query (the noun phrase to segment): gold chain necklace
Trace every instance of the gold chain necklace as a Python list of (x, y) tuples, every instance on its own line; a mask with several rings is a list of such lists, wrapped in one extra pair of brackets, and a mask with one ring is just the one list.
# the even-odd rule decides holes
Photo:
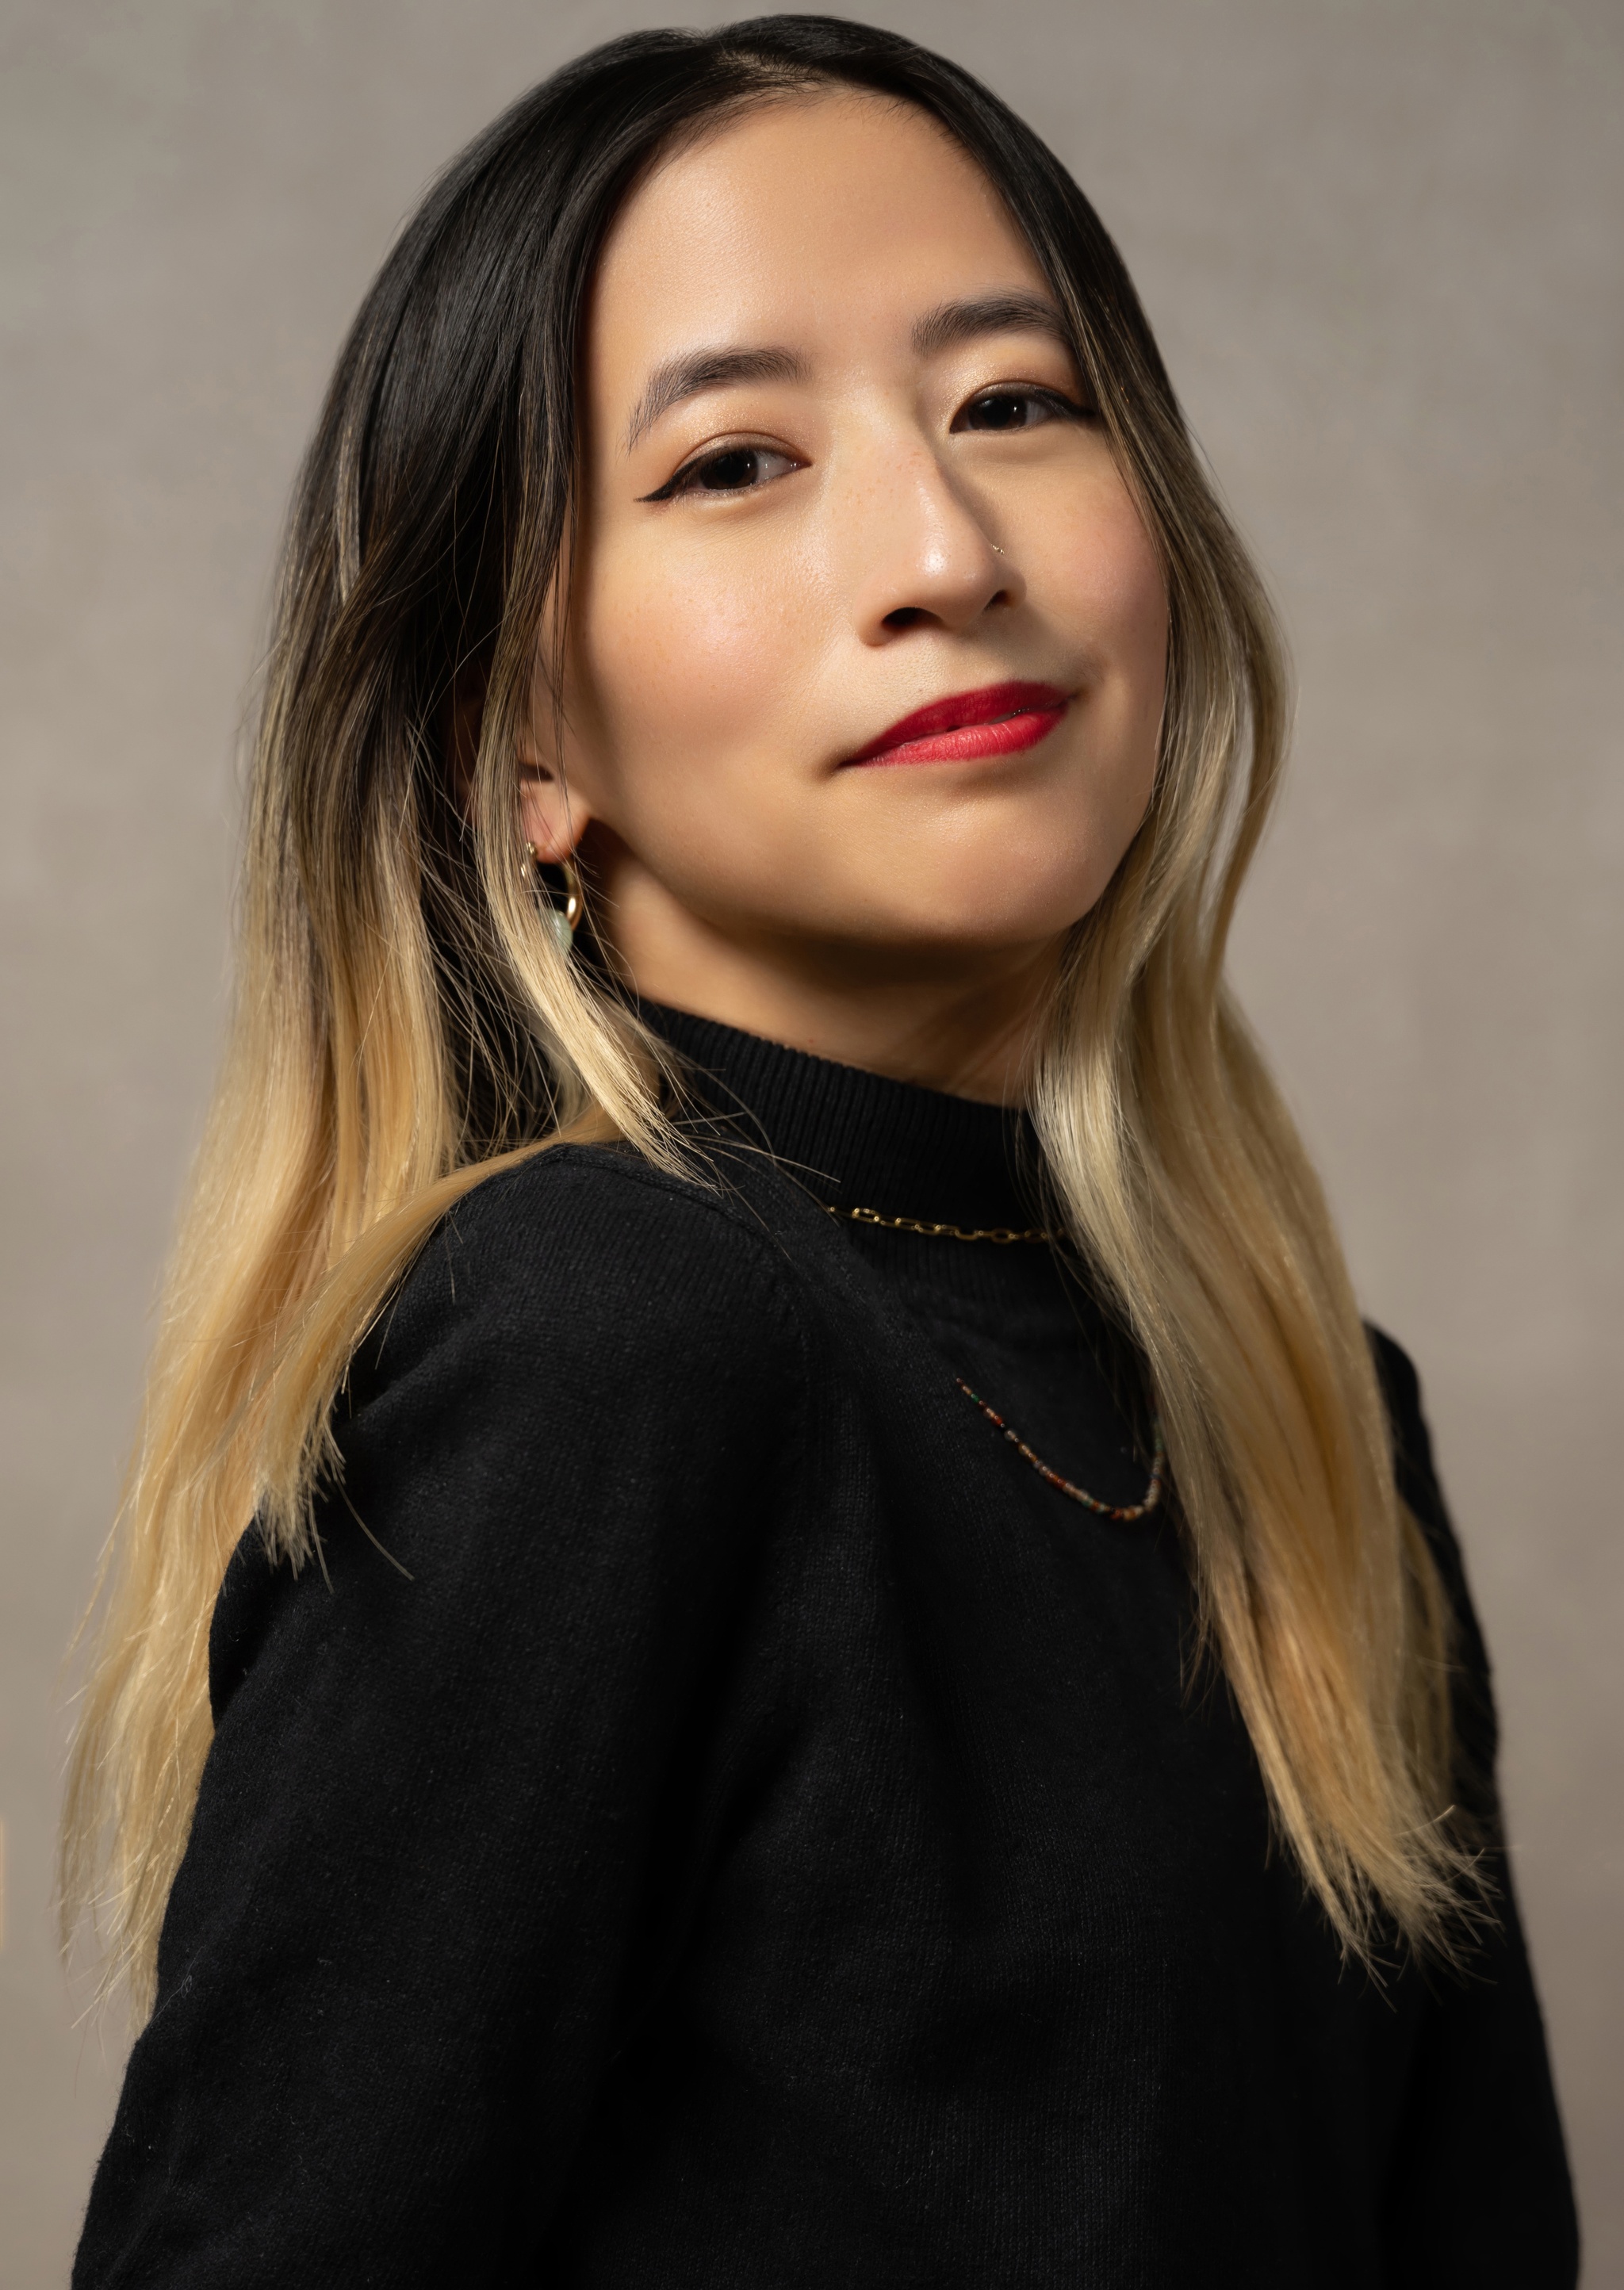
[(1015, 1229), (1006, 1227), (969, 1230), (950, 1223), (924, 1221), (907, 1217), (890, 1217), (868, 1207), (844, 1208), (824, 1204), (831, 1215), (869, 1227), (912, 1233), (932, 1237), (951, 1237), (963, 1242), (990, 1242), (1003, 1246), (1020, 1243), (1050, 1243), (1058, 1237), (1043, 1229)]
[[(1159, 1414), (1152, 1420), (1154, 1445), (1151, 1476), (1145, 1493), (1136, 1505), (1109, 1505), (1050, 1468), (994, 1408), (961, 1377), (954, 1378), (957, 1387), (985, 1418), (1046, 1483), (1070, 1500), (1095, 1514), (1118, 1523), (1135, 1523), (1158, 1508), (1165, 1484), (1165, 1447)], [(1005, 1227), (969, 1230), (949, 1223), (887, 1216), (864, 1206), (845, 1209), (824, 1204), (830, 1214), (866, 1227), (970, 1242), (987, 1241), (1001, 1245), (1052, 1241), (1057, 1237), (1041, 1228), (1020, 1231)]]

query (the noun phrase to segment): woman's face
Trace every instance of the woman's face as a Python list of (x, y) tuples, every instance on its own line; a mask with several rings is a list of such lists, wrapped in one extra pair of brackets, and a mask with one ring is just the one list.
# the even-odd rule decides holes
[(550, 854), (584, 830), (615, 944), (642, 991), (692, 1006), (681, 968), (721, 953), (860, 980), (1025, 961), (1060, 938), (1100, 897), (1136, 832), (1151, 792), (1163, 700), (1168, 614), (1160, 565), (1067, 349), (1043, 276), (982, 175), (924, 116), (876, 99), (844, 93), (760, 108), (660, 166), (624, 208), (603, 254), (591, 308), (586, 380), (587, 468), (566, 668), (564, 795), (543, 748), (524, 779), (524, 830)]

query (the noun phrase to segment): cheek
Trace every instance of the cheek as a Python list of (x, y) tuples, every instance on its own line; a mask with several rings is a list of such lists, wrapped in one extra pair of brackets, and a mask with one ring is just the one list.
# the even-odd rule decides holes
[(1058, 540), (1051, 572), (1057, 614), (1070, 619), (1092, 668), (1090, 712), (1094, 726), (1091, 775), (1125, 845), (1141, 818), (1154, 784), (1165, 693), (1169, 615), (1165, 580), (1160, 559), (1125, 487), (1113, 473), (1108, 482), (1094, 489), (1083, 511)]
[(670, 790), (725, 777), (731, 762), (747, 751), (758, 752), (793, 707), (804, 684), (801, 654), (806, 647), (810, 615), (804, 568), (779, 561), (755, 565), (738, 562), (742, 551), (717, 552), (655, 567), (610, 550), (596, 569), (578, 621), (573, 654), (584, 699), (583, 721), (596, 726), (601, 762), (625, 798), (638, 799), (644, 761), (660, 763), (658, 782)]
[(1116, 476), (1094, 488), (1058, 545), (1055, 567), (1059, 594), (1071, 598), (1084, 638), (1096, 644), (1106, 677), (1131, 686), (1137, 709), (1159, 720), (1164, 694), (1169, 620), (1165, 581), (1160, 560), (1125, 487)]

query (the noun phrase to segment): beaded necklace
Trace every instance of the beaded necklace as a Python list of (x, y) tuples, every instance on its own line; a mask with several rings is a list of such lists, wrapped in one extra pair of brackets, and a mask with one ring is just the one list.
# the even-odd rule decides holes
[[(1046, 1483), (1070, 1500), (1095, 1514), (1118, 1523), (1133, 1523), (1145, 1517), (1159, 1507), (1164, 1485), (1165, 1445), (1159, 1415), (1153, 1418), (1153, 1456), (1151, 1475), (1145, 1494), (1136, 1505), (1109, 1505), (1052, 1469), (964, 1379), (955, 1377), (956, 1385), (987, 1420)], [(1019, 1231), (1006, 1227), (967, 1230), (954, 1224), (888, 1216), (867, 1207), (841, 1208), (825, 1203), (830, 1214), (867, 1227), (906, 1232), (929, 1237), (951, 1237), (963, 1242), (989, 1242), (998, 1245), (1052, 1242), (1057, 1237), (1040, 1228)]]
[(1098, 1515), (1122, 1524), (1141, 1520), (1158, 1507), (1164, 1488), (1165, 1449), (1159, 1417), (1153, 1420), (1154, 1447), (1152, 1474), (1145, 1494), (1136, 1505), (1110, 1506), (1052, 1469), (1020, 1437), (994, 1409), (961, 1378), (955, 1379), (958, 1388), (1044, 1481), (1070, 1500)]

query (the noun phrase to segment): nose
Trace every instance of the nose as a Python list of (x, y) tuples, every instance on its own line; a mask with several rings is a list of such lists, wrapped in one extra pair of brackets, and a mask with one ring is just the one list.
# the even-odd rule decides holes
[(1024, 586), (1008, 554), (993, 541), (972, 504), (961, 496), (937, 455), (921, 440), (900, 460), (886, 456), (884, 468), (869, 470), (858, 499), (848, 501), (848, 537), (857, 571), (855, 601), (859, 633), (865, 643), (880, 647), (918, 628), (960, 634), (989, 611), (1020, 602)]

